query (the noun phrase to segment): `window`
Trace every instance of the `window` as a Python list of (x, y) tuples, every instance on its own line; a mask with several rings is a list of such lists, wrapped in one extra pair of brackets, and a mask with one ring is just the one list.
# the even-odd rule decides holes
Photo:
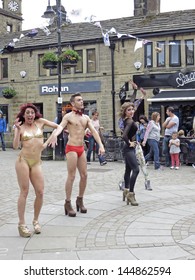
[(165, 42), (163, 41), (159, 41), (158, 43), (157, 41), (157, 47), (159, 48), (159, 52), (157, 49), (157, 67), (164, 67), (165, 65)]
[(83, 51), (81, 50), (76, 50), (79, 55), (81, 58), (78, 62), (76, 68), (75, 69), (75, 73), (83, 73)]
[(43, 54), (39, 55), (38, 56), (39, 70), (39, 76), (46, 76), (47, 70), (43, 68), (42, 63), (41, 65), (40, 60), (43, 55)]
[(186, 65), (194, 65), (194, 40), (185, 40), (185, 53)]
[(1, 66), (1, 71), (0, 69), (1, 73), (1, 79), (7, 79), (8, 77), (8, 58), (3, 58), (0, 60)]
[(145, 44), (144, 47), (144, 67), (152, 67), (153, 65), (153, 59), (152, 55), (153, 51), (153, 47), (152, 43), (148, 42), (150, 43)]
[(95, 49), (88, 49), (87, 52), (87, 72), (89, 73), (96, 72), (96, 56)]
[(173, 41), (170, 41), (169, 44), (169, 66), (175, 67), (176, 66), (181, 66), (181, 41), (177, 40)]
[(11, 24), (7, 24), (7, 33), (12, 33), (13, 29), (13, 26)]

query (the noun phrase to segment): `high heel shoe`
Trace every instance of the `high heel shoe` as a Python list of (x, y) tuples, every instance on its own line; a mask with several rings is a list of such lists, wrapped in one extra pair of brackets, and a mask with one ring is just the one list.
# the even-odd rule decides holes
[(128, 192), (129, 194), (129, 189), (125, 188), (124, 187), (123, 194), (123, 201), (125, 201), (125, 197), (126, 199)]
[(19, 234), (21, 237), (25, 237), (26, 238), (31, 237), (32, 233), (25, 224), (19, 224), (18, 227)]
[(136, 200), (135, 199), (135, 193), (133, 192), (129, 192), (126, 197), (127, 197), (127, 204), (128, 206), (130, 202), (132, 206), (138, 206), (138, 204)]
[(65, 215), (67, 215), (71, 217), (75, 217), (76, 216), (76, 212), (74, 211), (72, 207), (70, 199), (69, 201), (65, 200), (64, 208), (65, 212)]
[(34, 231), (36, 234), (40, 234), (41, 232), (41, 227), (38, 221), (37, 220), (33, 220)]
[(83, 213), (87, 213), (87, 209), (84, 207), (83, 202), (83, 197), (77, 197), (76, 201), (76, 205), (77, 211), (78, 212), (80, 208), (80, 212)]

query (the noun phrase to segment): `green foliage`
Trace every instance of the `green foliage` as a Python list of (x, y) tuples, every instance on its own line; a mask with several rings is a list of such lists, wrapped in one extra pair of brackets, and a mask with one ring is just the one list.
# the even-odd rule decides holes
[(74, 62), (76, 62), (82, 58), (79, 55), (76, 51), (71, 49), (67, 49), (66, 51), (62, 52), (63, 53), (59, 56), (59, 60), (63, 62), (66, 62), (68, 60)]
[(56, 53), (52, 52), (47, 52), (40, 58), (40, 62), (43, 64), (46, 62), (58, 62), (58, 57)]
[(5, 96), (11, 96), (12, 94), (13, 98), (17, 93), (15, 89), (13, 88), (4, 88), (2, 91), (3, 96), (7, 97)]

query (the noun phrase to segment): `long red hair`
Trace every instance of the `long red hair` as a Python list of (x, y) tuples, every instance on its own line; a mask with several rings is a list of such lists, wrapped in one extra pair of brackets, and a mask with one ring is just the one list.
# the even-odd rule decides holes
[(23, 116), (27, 108), (30, 108), (34, 110), (35, 114), (35, 119), (38, 119), (42, 117), (42, 116), (38, 109), (35, 105), (31, 103), (26, 103), (28, 104), (23, 104), (20, 108), (20, 112), (18, 113), (17, 118), (19, 118), (19, 121), (23, 122), (21, 123), (23, 124), (25, 120)]

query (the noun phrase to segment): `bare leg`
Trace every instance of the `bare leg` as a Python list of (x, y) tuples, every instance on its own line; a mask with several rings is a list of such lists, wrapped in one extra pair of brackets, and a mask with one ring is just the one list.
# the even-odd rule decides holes
[(77, 166), (80, 174), (79, 193), (79, 197), (83, 197), (86, 187), (87, 183), (87, 163), (85, 153), (84, 151), (83, 154), (78, 158), (78, 162)]
[(15, 166), (17, 177), (18, 183), (20, 188), (20, 192), (18, 200), (18, 210), (19, 224), (25, 224), (25, 214), (26, 200), (28, 195), (29, 189), (29, 168), (25, 160), (21, 159), (17, 159)]
[(67, 160), (67, 164), (68, 176), (65, 184), (66, 200), (70, 201), (71, 199), (72, 189), (75, 178), (77, 165), (77, 159), (78, 161), (77, 153), (75, 152), (68, 152), (66, 155)]
[(42, 168), (40, 164), (36, 164), (38, 165), (33, 166), (30, 172), (30, 179), (35, 191), (35, 195), (36, 195), (34, 203), (34, 220), (38, 221), (39, 216), (43, 203), (44, 184), (44, 180), (42, 170)]

